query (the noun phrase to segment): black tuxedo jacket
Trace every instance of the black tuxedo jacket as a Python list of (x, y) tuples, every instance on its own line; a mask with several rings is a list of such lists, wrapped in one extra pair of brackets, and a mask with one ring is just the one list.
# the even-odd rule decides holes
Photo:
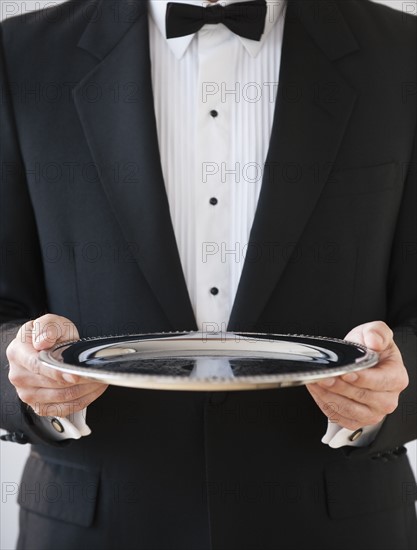
[[(23, 477), (19, 499), (22, 509), (19, 548), (180, 550), (309, 549), (406, 549), (415, 547), (414, 481), (403, 444), (416, 437), (416, 295), (415, 18), (366, 1), (349, 0), (324, 2), (288, 0), (278, 98), (260, 198), (250, 237), (250, 245), (229, 324), (231, 330), (341, 336), (357, 324), (381, 318), (393, 327), (412, 381), (397, 410), (388, 417), (375, 442), (364, 449), (331, 449), (320, 442), (328, 422), (304, 388), (258, 392), (180, 393), (111, 388), (87, 410), (92, 435), (70, 443), (52, 443), (43, 433), (8, 381), (4, 348), (2, 362), (2, 424), (19, 440), (34, 443)], [(146, 3), (141, 1), (84, 0), (6, 21), (2, 24), (1, 199), (1, 294), (2, 348), (11, 340), (18, 324), (48, 311), (72, 318), (83, 336), (192, 329), (196, 326), (177, 251), (160, 165), (151, 87)]]

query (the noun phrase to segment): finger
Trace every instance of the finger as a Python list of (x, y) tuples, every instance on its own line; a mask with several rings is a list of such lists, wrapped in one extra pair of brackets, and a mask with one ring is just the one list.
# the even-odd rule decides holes
[(357, 388), (366, 389), (375, 392), (382, 392), (399, 393), (407, 387), (409, 380), (407, 371), (402, 363), (398, 363), (394, 362), (387, 362), (378, 367), (374, 367), (357, 373), (351, 373), (341, 376), (342, 380)]
[[(70, 382), (64, 380), (58, 381), (40, 374), (35, 374), (18, 364), (13, 364), (9, 371), (9, 379), (16, 388), (49, 388), (54, 389), (65, 388), (75, 385)], [(80, 377), (78, 384), (83, 385), (91, 384), (93, 382), (89, 379)]]
[(18, 392), (19, 398), (25, 403), (31, 406), (34, 410), (47, 404), (53, 403), (59, 405), (70, 403), (80, 400), (93, 393), (101, 389), (103, 385), (92, 381), (88, 384), (70, 386), (66, 388), (42, 388), (24, 387), (19, 389)]
[(353, 431), (363, 427), (364, 425), (357, 421), (345, 417), (338, 412), (336, 404), (328, 403), (330, 404), (325, 403), (321, 408), (322, 412), (328, 417), (328, 421), (339, 426)]
[(89, 406), (93, 402), (105, 392), (108, 386), (106, 385), (102, 385), (94, 391), (76, 400), (65, 403), (56, 403), (54, 402), (41, 404), (35, 404), (34, 411), (40, 416), (52, 416), (65, 417), (69, 415), (82, 410)]
[(40, 374), (36, 374), (19, 364), (11, 363), (9, 371), (9, 381), (17, 388), (22, 388), (27, 387), (36, 388), (40, 387), (49, 388), (54, 388), (67, 387), (73, 384), (69, 382), (63, 381), (58, 381)]
[(315, 384), (321, 387), (329, 389), (336, 393), (345, 393), (346, 383), (354, 388), (365, 389), (374, 392), (389, 392), (398, 393), (404, 389), (405, 379), (407, 375), (405, 368), (400, 364), (393, 362), (389, 362), (382, 365), (370, 368), (370, 369), (357, 372), (352, 372), (339, 377), (330, 378), (317, 381)]
[(359, 422), (345, 417), (340, 413), (340, 409), (339, 404), (335, 401), (330, 400), (326, 401), (322, 400), (315, 391), (312, 386), (307, 386), (307, 388), (322, 412), (328, 419), (331, 423), (335, 423), (345, 428), (352, 430), (355, 430), (363, 426)]
[(384, 323), (380, 321), (366, 324), (364, 327), (363, 335), (365, 346), (375, 351), (382, 351), (386, 350), (391, 347), (394, 343), (393, 338), (393, 331)]
[[(7, 352), (7, 356), (10, 363), (10, 376), (13, 376), (14, 368), (18, 365), (24, 368), (33, 375), (40, 376), (53, 380), (59, 384), (64, 385), (81, 383), (80, 377), (67, 373), (62, 373), (45, 365), (39, 360), (38, 353), (33, 348), (31, 343), (25, 342), (19, 342), (16, 338), (8, 347)], [(37, 384), (35, 381), (30, 385), (40, 386), (43, 384)]]
[(393, 332), (383, 321), (374, 321), (363, 324), (356, 327), (346, 335), (345, 339), (357, 343), (361, 344), (375, 351), (383, 351), (393, 344)]
[[(323, 412), (328, 416), (326, 409), (331, 406), (334, 408), (334, 414), (341, 418), (348, 420), (359, 427), (366, 425), (374, 425), (381, 421), (386, 416), (378, 411), (373, 410), (368, 406), (362, 403), (357, 402), (340, 395), (335, 394), (317, 386), (318, 385), (314, 385), (308, 388), (310, 392), (315, 398), (317, 403)], [(332, 418), (332, 421), (339, 422), (336, 418)]]
[(33, 321), (31, 320), (22, 325), (19, 329), (15, 338), (16, 341), (23, 344), (29, 343), (32, 344), (33, 332)]
[(368, 406), (371, 410), (376, 411), (384, 415), (392, 413), (398, 406), (398, 400), (399, 392), (389, 391), (374, 391), (370, 389), (354, 385), (344, 382), (341, 378), (337, 378), (334, 384), (330, 387), (321, 385), (320, 383), (317, 385), (330, 393), (348, 398), (349, 399), (358, 403)]
[(47, 314), (33, 321), (33, 335), (32, 342), (34, 349), (41, 350), (47, 349), (60, 342), (71, 341), (79, 339), (78, 331), (74, 324), (67, 318), (52, 314)]

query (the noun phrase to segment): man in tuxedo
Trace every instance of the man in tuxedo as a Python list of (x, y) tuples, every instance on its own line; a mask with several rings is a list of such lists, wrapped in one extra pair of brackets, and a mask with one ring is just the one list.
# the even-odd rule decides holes
[[(9, 431), (4, 439), (33, 445), (20, 488), (21, 522), (20, 549), (114, 548), (204, 550), (307, 548), (407, 549), (416, 547), (415, 483), (403, 444), (416, 437), (416, 273), (415, 18), (363, 0), (263, 2), (233, 7), (203, 6), (195, 11), (159, 0), (73, 1), (37, 14), (7, 20), (2, 26), (1, 228), (2, 424)], [(118, 388), (59, 374), (38, 363), (37, 351), (79, 336), (190, 330), (220, 330), (295, 333), (348, 338), (380, 352), (377, 367), (305, 387), (257, 392), (163, 392)]]

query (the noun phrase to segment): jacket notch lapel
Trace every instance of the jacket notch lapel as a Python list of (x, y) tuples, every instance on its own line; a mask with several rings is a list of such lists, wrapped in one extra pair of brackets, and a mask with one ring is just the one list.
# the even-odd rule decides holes
[[(189, 330), (197, 328), (183, 273), (171, 220), (160, 161), (153, 100), (149, 52), (148, 23), (145, 2), (120, 2), (120, 4), (132, 4), (134, 11), (130, 17), (121, 18), (115, 23), (111, 5), (119, 4), (104, 0), (103, 11), (97, 21), (90, 23), (80, 40), (79, 46), (87, 50), (100, 61), (78, 84), (73, 91), (74, 102), (94, 161), (105, 192), (127, 242), (134, 243), (134, 255), (151, 289), (174, 330)], [(94, 100), (90, 99), (93, 90)]]
[[(288, 250), (289, 246), (295, 248), (313, 212), (338, 153), (356, 98), (356, 93), (340, 75), (335, 63), (330, 59), (335, 55), (327, 55), (331, 42), (317, 44), (316, 39), (320, 32), (320, 25), (311, 18), (311, 14), (299, 13), (297, 1), (289, 0), (285, 25), (279, 86), (269, 149), (265, 165), (263, 183), (249, 240), (248, 251), (228, 326), (229, 330), (253, 330), (290, 259), (290, 254), (276, 254), (277, 250)], [(356, 42), (344, 26), (339, 25), (342, 36), (337, 38), (338, 51), (343, 56), (356, 49)], [(343, 29), (347, 34), (343, 40)]]

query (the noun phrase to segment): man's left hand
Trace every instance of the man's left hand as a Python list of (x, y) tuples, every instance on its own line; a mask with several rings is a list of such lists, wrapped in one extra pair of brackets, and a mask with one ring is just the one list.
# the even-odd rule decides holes
[(355, 430), (362, 427), (378, 424), (386, 415), (391, 413), (397, 408), (399, 395), (408, 385), (408, 375), (400, 352), (393, 339), (393, 332), (384, 322), (376, 321), (358, 326), (348, 333), (344, 339), (361, 344), (379, 353), (380, 357), (378, 364), (374, 367), (360, 371), (349, 373), (340, 377), (330, 378), (308, 385), (308, 390), (322, 411), (331, 421), (351, 430)]

